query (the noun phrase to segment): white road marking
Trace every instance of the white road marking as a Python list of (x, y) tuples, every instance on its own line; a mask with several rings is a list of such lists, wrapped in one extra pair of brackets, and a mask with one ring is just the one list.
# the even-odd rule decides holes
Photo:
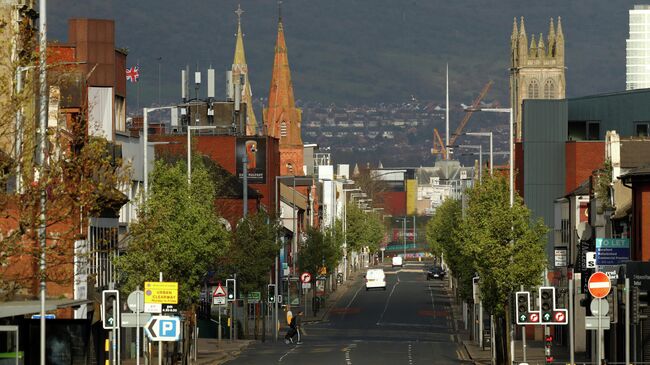
[(294, 351), (298, 347), (293, 347), (282, 356), (280, 358), (278, 361), (279, 363), (282, 362), (285, 357)]
[(352, 365), (352, 363), (350, 355), (350, 351), (358, 345), (355, 344), (351, 344), (346, 347), (343, 350), (345, 358), (346, 365)]
[(408, 348), (408, 359), (409, 365), (412, 365), (413, 363), (412, 350), (412, 346), (410, 342), (409, 341)]
[(395, 289), (400, 282), (399, 275), (397, 278), (397, 281), (394, 285), (390, 293), (388, 298), (387, 298), (385, 306), (376, 325), (380, 325), (381, 321), (382, 321), (388, 306), (391, 298), (393, 294)]

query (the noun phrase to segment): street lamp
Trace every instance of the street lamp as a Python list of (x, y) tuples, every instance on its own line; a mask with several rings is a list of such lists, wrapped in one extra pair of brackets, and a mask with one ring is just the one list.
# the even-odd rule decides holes
[(159, 110), (168, 109), (172, 109), (176, 106), (163, 106), (165, 107), (147, 108), (143, 108), (143, 160), (143, 169), (144, 177), (143, 175), (144, 193), (144, 199), (146, 202), (148, 191), (148, 145), (149, 147), (148, 138), (148, 113)]
[(482, 111), (484, 112), (505, 113), (509, 113), (509, 150), (510, 154), (509, 159), (509, 173), (510, 195), (510, 206), (512, 207), (514, 204), (514, 166), (513, 168), (514, 160), (514, 144), (513, 135), (514, 131), (513, 108), (465, 108), (464, 110), (467, 112), (478, 112)]
[[(499, 113), (509, 113), (509, 153), (510, 151), (509, 160), (509, 183), (510, 207), (513, 207), (514, 203), (514, 141), (513, 137), (514, 129), (513, 108), (465, 108), (465, 111), (479, 111)], [(514, 351), (514, 327), (511, 323), (510, 332), (510, 357), (512, 361), (515, 355)]]
[(482, 154), (483, 156), (482, 150), (482, 146), (480, 145), (448, 145), (450, 146), (446, 146), (446, 148), (451, 148), (455, 147), (462, 148), (474, 148), (479, 150), (479, 181), (483, 182), (482, 181), (482, 165), (483, 167), (482, 160)]
[[(344, 216), (343, 223), (344, 239), (343, 248), (344, 254), (343, 258), (344, 262), (344, 266), (343, 281), (345, 282), (347, 279), (348, 264), (348, 260), (347, 255), (348, 255), (347, 248), (347, 192), (360, 192), (362, 190), (359, 188), (346, 189), (342, 189), (344, 196)], [(352, 193), (351, 195), (357, 194), (356, 193)], [(359, 193), (362, 194), (366, 193)]]
[(192, 126), (188, 124), (187, 129), (187, 169), (188, 183), (188, 187), (191, 183), (191, 131), (194, 130), (204, 130), (215, 129), (218, 127), (214, 126)]
[(466, 132), (465, 135), (472, 136), (478, 136), (489, 137), (490, 149), (490, 175), (494, 174), (493, 173), (493, 133), (491, 132)]

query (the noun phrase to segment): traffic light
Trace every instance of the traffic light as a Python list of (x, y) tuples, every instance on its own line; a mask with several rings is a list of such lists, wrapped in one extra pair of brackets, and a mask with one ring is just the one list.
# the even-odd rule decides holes
[(268, 289), (267, 293), (268, 302), (272, 304), (273, 303), (275, 303), (275, 284), (268, 284)]
[(516, 318), (517, 324), (523, 323), (528, 321), (529, 301), (529, 292), (516, 292)]
[(102, 293), (102, 320), (104, 329), (113, 329), (119, 326), (120, 322), (119, 321), (120, 316), (119, 305), (119, 290), (104, 290)]
[(648, 315), (646, 314), (646, 310), (648, 306), (648, 291), (647, 291), (635, 286), (632, 286), (631, 296), (632, 302), (632, 322), (635, 324), (639, 324), (641, 320), (648, 318)]
[(234, 279), (227, 279), (226, 281), (227, 301), (235, 301), (236, 299), (236, 280)]
[(540, 295), (540, 307), (541, 323), (551, 323), (553, 320), (553, 312), (555, 308), (555, 287), (542, 287), (539, 289)]

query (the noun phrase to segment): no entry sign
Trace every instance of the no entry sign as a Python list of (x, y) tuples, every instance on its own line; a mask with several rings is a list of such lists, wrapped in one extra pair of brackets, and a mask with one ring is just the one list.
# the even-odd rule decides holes
[(590, 293), (594, 298), (598, 298), (600, 299), (606, 297), (609, 293), (611, 289), (611, 283), (609, 277), (605, 273), (601, 272), (596, 272), (591, 275), (588, 281), (588, 288)]

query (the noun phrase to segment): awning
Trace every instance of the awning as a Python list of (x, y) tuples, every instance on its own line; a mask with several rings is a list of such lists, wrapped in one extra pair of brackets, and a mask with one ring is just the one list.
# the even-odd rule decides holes
[[(41, 304), (39, 300), (31, 300), (27, 301), (18, 301), (0, 302), (0, 318), (29, 315), (30, 314), (36, 314), (40, 313)], [(57, 299), (59, 300), (46, 300), (45, 305), (45, 311), (47, 312), (70, 307), (78, 307), (85, 304), (92, 304), (94, 300)]]

